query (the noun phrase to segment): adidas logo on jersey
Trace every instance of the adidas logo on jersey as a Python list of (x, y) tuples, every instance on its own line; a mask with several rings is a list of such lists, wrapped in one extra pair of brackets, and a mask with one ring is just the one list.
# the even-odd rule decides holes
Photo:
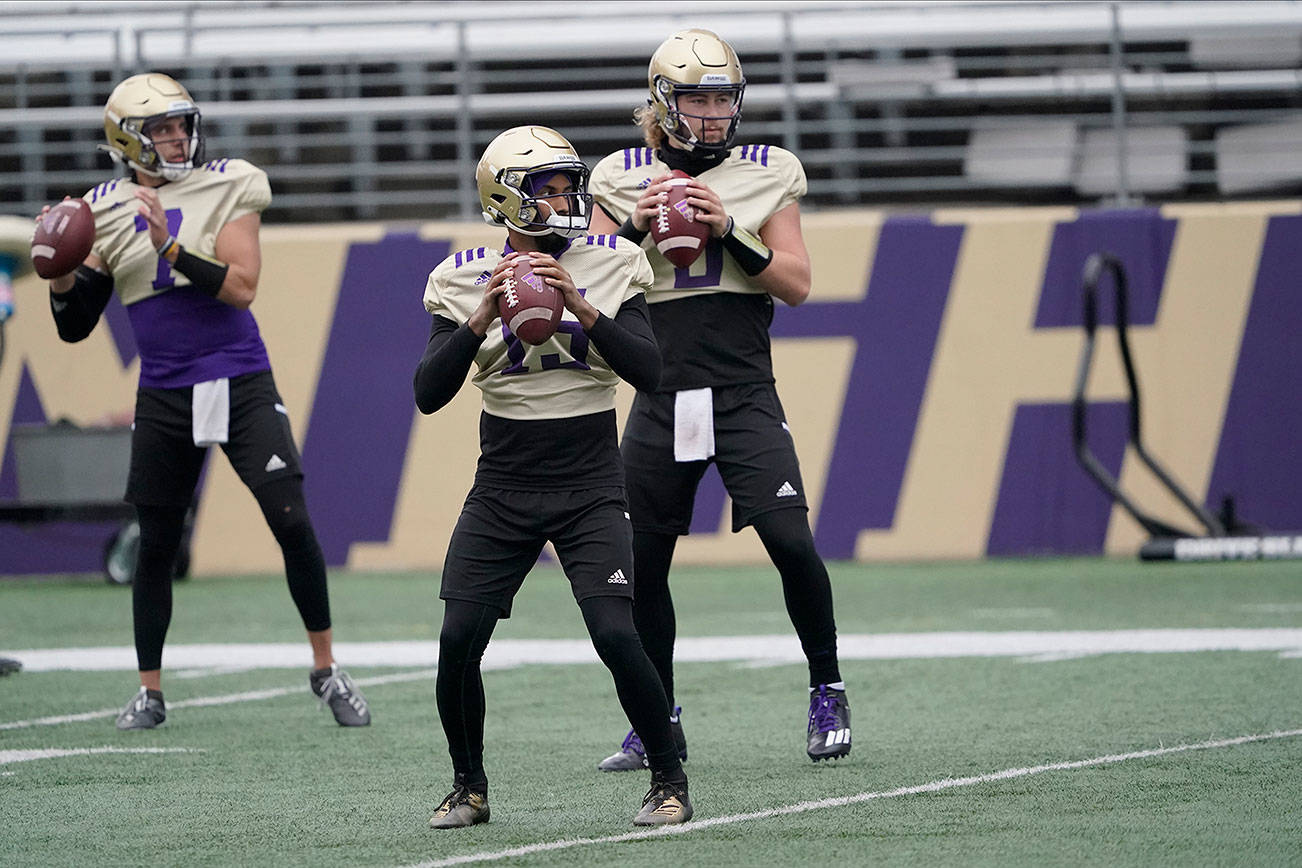
[(639, 182), (635, 187), (635, 189), (640, 190), (647, 188), (651, 183), (651, 178), (647, 178)]
[(284, 469), (288, 466), (285, 461), (275, 454), (273, 454), (266, 464), (264, 470), (267, 472), (271, 472)]
[(487, 282), (491, 277), (491, 271), (485, 270), (474, 280), (474, 285), (480, 285)]
[(618, 569), (606, 580), (611, 584), (623, 584), (627, 585), (628, 581), (623, 572), (622, 569)]
[(798, 496), (798, 491), (787, 481), (785, 481), (777, 491), (775, 496), (780, 498)]

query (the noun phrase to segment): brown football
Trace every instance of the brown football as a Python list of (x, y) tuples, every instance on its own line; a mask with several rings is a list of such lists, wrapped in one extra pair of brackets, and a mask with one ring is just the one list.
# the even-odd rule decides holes
[(90, 206), (84, 199), (70, 198), (52, 207), (38, 223), (31, 244), (31, 254), (34, 267), (39, 276), (45, 279), (52, 279), (69, 274), (90, 255), (96, 232), (95, 222)]
[(524, 258), (517, 263), (503, 285), (503, 291), (498, 297), (498, 310), (503, 322), (511, 332), (524, 342), (533, 345), (543, 344), (556, 333), (564, 308), (564, 295), (533, 272), (528, 259)]
[(660, 203), (658, 215), (651, 220), (650, 233), (658, 251), (677, 268), (688, 268), (703, 252), (712, 232), (708, 225), (695, 219), (695, 210), (686, 200), (686, 185), (692, 177), (679, 170), (673, 170), (666, 202)]

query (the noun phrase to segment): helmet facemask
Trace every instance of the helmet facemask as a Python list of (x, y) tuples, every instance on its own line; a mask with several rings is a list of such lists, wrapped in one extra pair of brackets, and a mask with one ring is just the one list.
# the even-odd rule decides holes
[[(653, 99), (651, 103), (655, 111), (661, 128), (665, 134), (685, 150), (711, 153), (727, 151), (732, 145), (740, 121), (745, 82), (729, 83), (725, 78), (721, 84), (705, 83), (698, 85), (687, 85), (674, 82), (663, 76), (656, 76), (653, 86)], [(697, 115), (684, 110), (679, 104), (679, 98), (692, 93), (728, 93), (733, 95), (732, 111), (727, 117), (728, 125), (720, 142), (706, 142), (697, 137), (686, 119), (701, 121), (703, 131), (704, 123), (723, 119), (716, 115)]]
[[(586, 166), (565, 165), (530, 169), (508, 168), (499, 173), (499, 181), (503, 186), (519, 191), (519, 206), (514, 219), (507, 218), (507, 222), (517, 231), (530, 236), (542, 236), (553, 234), (569, 239), (581, 237), (587, 234), (591, 218), (593, 196), (587, 192), (588, 171)], [(572, 188), (569, 192), (553, 194), (541, 193), (541, 187), (558, 174), (563, 174), (570, 180)], [(558, 199), (566, 204), (566, 213), (562, 213), (554, 207)]]

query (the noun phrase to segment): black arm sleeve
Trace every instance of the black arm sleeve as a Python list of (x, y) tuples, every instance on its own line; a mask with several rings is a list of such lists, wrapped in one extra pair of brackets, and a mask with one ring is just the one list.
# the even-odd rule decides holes
[(50, 292), (50, 305), (59, 336), (64, 342), (78, 342), (87, 337), (93, 330), (113, 293), (114, 283), (112, 276), (82, 264), (76, 269), (73, 287), (65, 293)]
[(415, 372), (413, 383), (416, 405), (423, 414), (431, 414), (447, 404), (460, 389), (483, 339), (473, 333), (467, 325), (459, 326), (450, 319), (436, 315), (432, 319), (431, 331), (427, 346)]
[(637, 295), (623, 303), (613, 320), (602, 314), (587, 332), (595, 347), (617, 375), (640, 391), (653, 392), (659, 385), (662, 365), (661, 354), (651, 325), (649, 309), (643, 296)]

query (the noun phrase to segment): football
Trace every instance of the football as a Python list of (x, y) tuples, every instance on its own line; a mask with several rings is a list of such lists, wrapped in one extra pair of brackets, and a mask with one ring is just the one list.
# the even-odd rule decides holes
[(679, 170), (673, 170), (666, 201), (659, 206), (659, 214), (651, 221), (650, 233), (658, 251), (677, 268), (686, 268), (693, 264), (704, 249), (712, 231), (707, 224), (695, 221), (695, 209), (687, 203), (686, 186), (692, 177)]
[(564, 309), (564, 295), (533, 272), (528, 259), (524, 258), (515, 265), (510, 276), (503, 282), (503, 291), (498, 297), (498, 310), (502, 320), (513, 334), (526, 343), (533, 345), (543, 344), (556, 332)]
[(82, 198), (70, 198), (52, 207), (37, 225), (31, 244), (31, 255), (35, 270), (41, 278), (52, 279), (69, 274), (90, 255), (96, 232), (94, 218), (89, 204)]

